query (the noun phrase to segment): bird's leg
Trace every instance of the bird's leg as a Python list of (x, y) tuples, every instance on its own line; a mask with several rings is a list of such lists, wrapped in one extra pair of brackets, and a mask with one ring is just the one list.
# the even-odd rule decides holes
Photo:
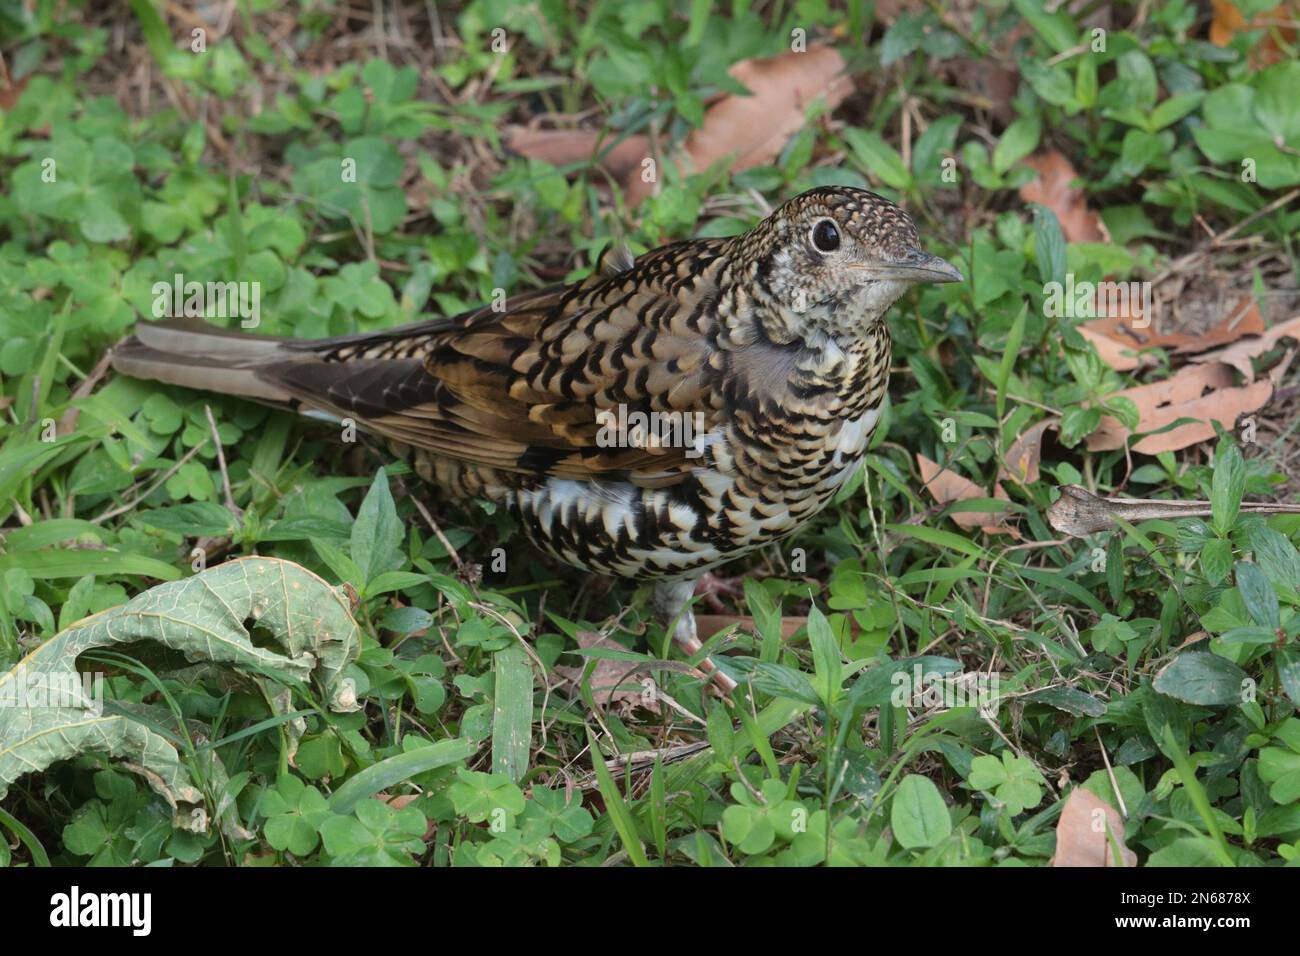
[[(673, 639), (689, 657), (695, 655), (703, 646), (698, 637), (694, 614), (689, 605), (695, 589), (695, 581), (687, 579), (656, 583), (653, 595), (654, 608), (665, 628), (672, 628)], [(736, 682), (718, 670), (711, 660), (706, 657), (698, 665), (718, 687), (727, 692), (737, 687)]]
[(711, 571), (707, 571), (695, 581), (695, 592), (711, 610), (717, 613), (733, 613), (735, 609), (727, 607), (721, 599), (723, 596), (739, 602), (744, 593), (742, 584), (743, 576), (725, 578), (715, 574)]

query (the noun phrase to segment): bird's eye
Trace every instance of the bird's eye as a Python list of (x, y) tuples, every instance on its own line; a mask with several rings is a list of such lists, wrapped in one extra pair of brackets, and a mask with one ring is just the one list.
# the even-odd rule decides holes
[(829, 219), (822, 219), (814, 227), (812, 233), (812, 241), (816, 249), (824, 253), (833, 252), (839, 248), (841, 240), (839, 231), (835, 223)]

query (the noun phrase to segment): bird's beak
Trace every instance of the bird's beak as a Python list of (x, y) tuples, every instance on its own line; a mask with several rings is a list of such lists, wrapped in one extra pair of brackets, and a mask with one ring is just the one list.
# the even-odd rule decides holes
[(886, 280), (912, 282), (942, 283), (963, 281), (963, 276), (957, 269), (941, 257), (918, 250), (911, 250), (901, 260), (874, 263), (868, 266), (860, 266), (872, 280)]

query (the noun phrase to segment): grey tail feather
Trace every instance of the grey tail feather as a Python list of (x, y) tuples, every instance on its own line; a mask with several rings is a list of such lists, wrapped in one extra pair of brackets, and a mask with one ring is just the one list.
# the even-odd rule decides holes
[(263, 367), (289, 360), (311, 360), (311, 353), (287, 352), (279, 338), (243, 334), (226, 330), (195, 319), (182, 319), (163, 322), (138, 323), (135, 334), (114, 347), (112, 364), (115, 370), (126, 375), (190, 388), (246, 397), (276, 404), (296, 405), (294, 397), (286, 390), (257, 374)]

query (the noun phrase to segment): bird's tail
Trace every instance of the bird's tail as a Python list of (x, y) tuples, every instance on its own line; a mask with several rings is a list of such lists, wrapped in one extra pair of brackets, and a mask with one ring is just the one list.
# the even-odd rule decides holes
[(312, 358), (299, 350), (286, 348), (284, 339), (229, 331), (196, 319), (179, 319), (162, 322), (138, 323), (135, 334), (115, 346), (112, 362), (114, 369), (122, 374), (190, 388), (240, 396), (276, 404), (293, 404), (293, 396), (277, 383), (258, 374), (260, 370), (286, 362)]

